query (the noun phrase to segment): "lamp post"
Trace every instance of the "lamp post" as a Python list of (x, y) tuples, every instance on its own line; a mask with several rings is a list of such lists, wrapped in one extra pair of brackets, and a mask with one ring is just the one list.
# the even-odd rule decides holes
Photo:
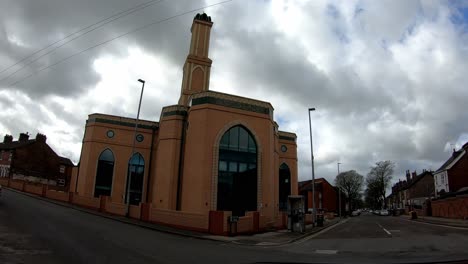
[[(341, 187), (338, 183), (339, 187), (338, 185), (339, 193), (339, 216), (341, 219), (342, 215), (342, 211), (341, 213), (342, 208), (341, 201)], [(338, 176), (340, 173), (340, 169), (339, 167), (341, 163), (339, 161), (337, 164)]]
[(313, 210), (312, 214), (313, 220), (313, 226), (315, 226), (316, 222), (316, 214), (315, 195), (315, 178), (314, 165), (314, 161), (313, 146), (312, 133), (311, 118), (310, 113), (311, 111), (315, 111), (315, 108), (310, 108), (308, 109), (309, 119), (310, 139), (311, 152), (311, 156), (312, 174), (312, 202)]
[[(134, 131), (133, 142), (130, 160), (131, 163), (133, 156), (135, 153), (136, 137), (138, 124), (141, 105), (142, 99), (145, 83), (145, 81), (141, 79), (138, 79), (138, 82), (142, 83), (141, 93), (140, 96), (137, 114)], [(126, 216), (129, 217), (130, 201), (130, 190), (132, 175), (131, 168), (131, 164), (129, 164), (127, 181), (126, 198)]]

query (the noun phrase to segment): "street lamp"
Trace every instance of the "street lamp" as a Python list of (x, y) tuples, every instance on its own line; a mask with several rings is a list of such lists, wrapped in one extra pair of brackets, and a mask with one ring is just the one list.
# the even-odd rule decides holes
[(314, 163), (313, 144), (312, 135), (311, 118), (310, 113), (311, 111), (315, 111), (315, 108), (310, 108), (308, 109), (309, 119), (310, 138), (311, 154), (312, 174), (312, 202), (313, 210), (312, 214), (313, 220), (313, 226), (315, 226), (316, 222), (316, 214), (315, 195), (315, 182)]
[[(141, 105), (142, 99), (145, 83), (145, 81), (141, 79), (138, 79), (138, 82), (142, 83), (141, 93), (140, 96), (137, 114), (134, 131), (133, 142), (130, 160), (131, 163), (134, 153), (135, 155), (135, 148), (136, 140), (137, 128), (138, 124)], [(129, 217), (130, 201), (130, 188), (131, 184), (132, 174), (130, 170), (131, 167), (130, 164), (128, 170), (127, 186), (126, 193), (126, 216)]]
[[(341, 201), (341, 187), (339, 183), (338, 182), (339, 196), (339, 215), (340, 219), (342, 215), (341, 211), (342, 209), (341, 206), (342, 208)], [(337, 164), (338, 173), (337, 177), (340, 173), (340, 169), (339, 167), (341, 163), (339, 161)]]

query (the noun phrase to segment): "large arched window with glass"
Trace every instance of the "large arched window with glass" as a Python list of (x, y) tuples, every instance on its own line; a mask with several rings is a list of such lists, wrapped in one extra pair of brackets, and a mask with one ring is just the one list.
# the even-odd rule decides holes
[(99, 157), (98, 162), (96, 177), (94, 195), (95, 197), (99, 197), (101, 195), (111, 196), (112, 186), (113, 177), (114, 163), (114, 156), (111, 150), (107, 149), (101, 153)]
[(291, 185), (290, 180), (291, 182), (290, 170), (286, 163), (284, 163), (280, 166), (279, 171), (279, 210), (283, 211), (287, 210), (288, 197), (291, 193)]
[[(138, 205), (141, 201), (142, 197), (143, 184), (144, 176), (145, 163), (143, 158), (140, 153), (135, 153), (130, 160), (128, 166), (128, 173), (131, 174), (131, 181), (129, 195), (129, 200), (130, 204), (134, 205)], [(127, 177), (127, 184), (128, 186), (128, 181), (130, 177)]]
[(246, 211), (257, 211), (257, 145), (251, 133), (242, 126), (235, 126), (230, 129), (222, 136), (219, 147), (218, 181), (217, 198), (217, 210), (224, 211), (232, 211), (232, 216), (244, 216)]

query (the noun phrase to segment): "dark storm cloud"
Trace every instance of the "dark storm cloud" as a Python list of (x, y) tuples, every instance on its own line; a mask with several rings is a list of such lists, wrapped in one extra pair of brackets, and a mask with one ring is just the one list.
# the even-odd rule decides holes
[[(99, 78), (92, 66), (93, 61), (101, 54), (111, 54), (117, 56), (126, 56), (128, 45), (137, 45), (143, 48), (148, 52), (164, 53), (169, 60), (174, 60), (180, 65), (183, 61), (185, 54), (179, 51), (186, 49), (189, 40), (188, 27), (193, 16), (188, 15), (155, 25), (116, 40), (108, 44), (93, 49), (31, 77), (17, 84), (8, 86), (34, 72), (87, 48), (95, 45), (145, 25), (204, 5), (198, 1), (162, 1), (106, 25), (65, 45), (48, 55), (38, 60), (21, 71), (0, 83), (2, 89), (21, 90), (34, 97), (41, 97), (53, 94), (64, 96), (71, 96), (76, 95), (98, 82)], [(12, 1), (0, 10), (0, 15), (3, 27), (0, 33), (0, 59), (1, 71), (30, 54), (67, 35), (95, 22), (146, 1), (131, 2), (125, 1), (72, 1), (42, 0), (40, 1)], [(17, 66), (0, 75), (1, 80), (19, 68)], [(37, 54), (34, 58), (50, 50), (45, 51)]]

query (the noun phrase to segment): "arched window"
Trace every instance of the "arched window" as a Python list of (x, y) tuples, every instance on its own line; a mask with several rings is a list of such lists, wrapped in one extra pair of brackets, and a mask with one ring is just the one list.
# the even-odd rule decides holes
[(219, 150), (218, 179), (217, 210), (224, 211), (232, 211), (232, 216), (244, 216), (246, 211), (257, 211), (257, 146), (253, 137), (243, 126), (235, 126), (228, 130), (221, 139)]
[(106, 149), (99, 156), (97, 169), (95, 186), (94, 195), (95, 197), (99, 197), (101, 195), (111, 196), (112, 186), (113, 177), (114, 161), (114, 156), (111, 150)]
[[(129, 161), (128, 167), (128, 171), (131, 175), (131, 179), (129, 199), (130, 204), (134, 205), (138, 205), (141, 201), (142, 197), (143, 184), (144, 176), (145, 163), (143, 158), (140, 153), (135, 153)], [(128, 181), (129, 177), (127, 177), (127, 185)]]
[(288, 166), (284, 163), (280, 166), (279, 171), (279, 210), (283, 211), (287, 210), (287, 207), (288, 197), (291, 193), (291, 183), (290, 170)]

